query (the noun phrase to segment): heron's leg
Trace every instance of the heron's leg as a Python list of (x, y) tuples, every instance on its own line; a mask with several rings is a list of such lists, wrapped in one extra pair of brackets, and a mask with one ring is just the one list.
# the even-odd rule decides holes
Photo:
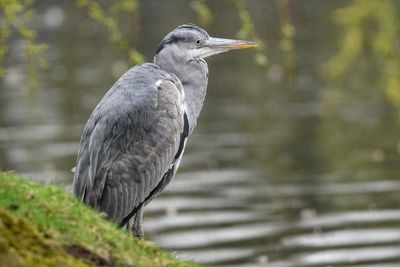
[(144, 234), (142, 222), (143, 213), (144, 207), (142, 206), (136, 213), (134, 217), (130, 220), (133, 220), (131, 227), (131, 230), (132, 232), (136, 237), (143, 238)]

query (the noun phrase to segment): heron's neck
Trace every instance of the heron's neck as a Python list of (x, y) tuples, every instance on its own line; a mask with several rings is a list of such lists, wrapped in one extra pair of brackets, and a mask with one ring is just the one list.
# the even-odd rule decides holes
[(207, 63), (203, 59), (199, 60), (194, 60), (188, 63), (184, 70), (180, 73), (175, 73), (181, 81), (185, 92), (186, 112), (188, 116), (190, 128), (190, 132), (192, 132), (197, 123), (197, 119), (200, 113), (205, 99), (208, 81), (208, 70)]
[(197, 123), (197, 119), (199, 115), (204, 102), (207, 87), (208, 79), (208, 68), (207, 64), (204, 60), (200, 59), (195, 59), (197, 60), (192, 60), (184, 64), (180, 63), (174, 63), (170, 61), (160, 61), (156, 60), (155, 63), (159, 65), (162, 68), (176, 75), (180, 80), (183, 86), (185, 92), (186, 112), (189, 122), (189, 127), (190, 133), (192, 132)]

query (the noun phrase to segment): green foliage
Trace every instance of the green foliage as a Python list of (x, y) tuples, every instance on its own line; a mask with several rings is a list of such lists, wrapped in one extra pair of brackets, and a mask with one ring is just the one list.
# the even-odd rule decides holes
[(339, 41), (339, 50), (324, 66), (323, 73), (326, 78), (334, 80), (343, 78), (347, 74), (366, 48), (370, 48), (373, 54), (381, 67), (377, 74), (385, 85), (385, 92), (388, 98), (398, 110), (400, 116), (400, 50), (398, 44), (398, 40), (400, 32), (400, 24), (399, 9), (394, 0), (383, 0), (379, 1), (371, 0), (356, 0), (351, 2), (348, 6), (337, 10), (333, 14), (333, 20), (342, 30), (342, 35)]
[(136, 0), (113, 0), (108, 10), (109, 10), (109, 14), (114, 18), (118, 18), (118, 15), (121, 13), (126, 13), (134, 12), (137, 10), (138, 6), (138, 1)]
[(296, 54), (294, 41), (295, 33), (295, 28), (290, 19), (289, 6), (288, 7), (289, 1), (287, 0), (275, 0), (278, 7), (281, 29), (281, 35), (280, 48), (283, 54), (285, 59), (285, 63), (286, 75), (291, 84), (292, 88), (294, 85), (294, 80), (296, 76)]
[[(46, 49), (45, 45), (37, 42), (36, 32), (29, 26), (35, 13), (34, 10), (34, 0), (0, 0), (0, 12), (3, 14), (0, 17), (0, 76), (4, 75), (6, 70), (4, 64), (9, 48), (10, 37), (14, 31), (17, 33), (19, 38), (23, 41), (27, 64), (27, 92), (31, 93), (35, 91), (39, 85), (38, 76), (39, 70), (46, 67), (47, 63), (44, 56)], [(134, 19), (138, 17), (137, 13), (139, 5), (139, 0), (113, 0), (107, 5), (95, 0), (75, 0), (76, 5), (80, 8), (86, 11), (89, 17), (108, 32), (110, 41), (117, 45), (129, 58), (133, 64), (142, 63), (144, 59), (141, 53), (134, 48), (121, 31), (121, 22), (123, 15), (130, 15)], [(257, 36), (251, 16), (246, 8), (244, 0), (233, 0), (241, 23), (241, 27), (237, 34), (239, 38), (253, 40), (259, 44), (256, 51), (255, 60), (260, 65), (267, 65), (268, 60), (265, 54), (265, 47)], [(194, 0), (191, 5), (197, 16), (198, 23), (205, 27), (209, 25), (213, 22), (213, 17), (211, 12), (208, 8), (205, 0)], [(138, 22), (132, 24), (131, 26), (135, 26)]]
[(233, 0), (241, 23), (241, 27), (237, 34), (238, 38), (251, 40), (257, 42), (258, 45), (256, 49), (255, 60), (259, 65), (264, 66), (268, 65), (268, 59), (265, 53), (265, 47), (259, 38), (255, 30), (253, 21), (249, 12), (246, 7), (246, 2), (243, 0)]
[[(29, 261), (34, 259), (31, 252), (35, 252), (37, 260), (56, 260), (65, 257), (69, 259), (71, 263), (63, 266), (85, 266), (84, 263), (79, 264), (72, 264), (74, 261), (66, 253), (85, 258), (82, 261), (104, 263), (91, 265), (113, 266), (198, 266), (193, 263), (178, 261), (168, 254), (162, 251), (149, 242), (133, 238), (131, 234), (119, 229), (114, 225), (102, 218), (96, 211), (92, 210), (81, 203), (59, 186), (37, 183), (10, 174), (0, 173), (0, 257), (18, 259), (30, 266)], [(48, 255), (53, 259), (41, 258), (44, 246), (48, 248), (44, 258)], [(43, 263), (40, 266), (60, 266)], [(12, 212), (13, 216), (8, 212), (3, 212), (4, 208)]]
[(5, 58), (8, 51), (9, 44), (11, 33), (15, 32), (23, 42), (27, 61), (27, 92), (31, 93), (37, 89), (39, 84), (38, 79), (38, 69), (45, 68), (47, 63), (44, 57), (44, 53), (46, 49), (46, 45), (37, 42), (36, 32), (30, 26), (34, 13), (33, 8), (34, 0), (0, 0), (0, 10), (1, 14), (0, 19), (0, 76), (5, 75), (4, 64)]
[(197, 20), (199, 24), (203, 27), (206, 27), (213, 23), (213, 17), (210, 11), (205, 3), (205, 0), (196, 0), (192, 2), (191, 7), (195, 12), (197, 16)]
[(120, 26), (118, 20), (118, 15), (122, 12), (133, 12), (137, 10), (138, 4), (137, 0), (114, 0), (108, 9), (103, 8), (97, 1), (93, 0), (76, 0), (78, 7), (85, 9), (91, 18), (97, 23), (102, 26), (107, 30), (109, 34), (110, 40), (114, 43), (123, 51), (128, 55), (133, 64), (141, 63), (145, 60), (143, 57), (127, 40), (123, 35), (120, 30)]
[[(27, 73), (26, 90), (30, 94), (38, 89), (39, 83), (38, 75), (39, 70), (47, 67), (47, 62), (45, 58), (46, 45), (42, 43), (38, 43), (36, 31), (33, 30), (30, 25), (35, 13), (34, 8), (35, 0), (0, 0), (0, 77), (4, 75), (6, 71), (5, 66), (5, 61), (10, 45), (10, 37), (14, 32), (22, 40), (25, 53)], [(103, 27), (108, 31), (111, 41), (117, 45), (121, 50), (127, 54), (130, 59), (134, 64), (143, 62), (143, 57), (127, 40), (120, 31), (120, 26), (118, 20), (121, 13), (132, 13), (136, 11), (138, 7), (138, 0), (114, 0), (106, 10), (96, 0), (76, 0), (77, 5), (86, 10), (89, 16), (97, 23)]]

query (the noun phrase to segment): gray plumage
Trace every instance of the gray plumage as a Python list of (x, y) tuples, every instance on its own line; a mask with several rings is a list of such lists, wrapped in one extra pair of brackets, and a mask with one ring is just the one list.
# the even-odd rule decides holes
[(143, 236), (142, 217), (144, 206), (163, 190), (175, 175), (182, 157), (187, 138), (193, 132), (205, 98), (208, 78), (208, 67), (203, 58), (233, 49), (253, 47), (254, 43), (246, 41), (212, 38), (202, 29), (192, 24), (181, 26), (169, 33), (162, 41), (156, 52), (153, 63), (147, 63), (131, 68), (113, 85), (93, 111), (82, 134), (73, 184), (73, 193), (83, 202), (107, 214), (108, 219), (131, 230), (136, 236)]

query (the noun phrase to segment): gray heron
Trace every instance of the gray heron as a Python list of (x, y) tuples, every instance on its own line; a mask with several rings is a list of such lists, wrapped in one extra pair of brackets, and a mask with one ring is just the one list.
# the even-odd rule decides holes
[(192, 24), (186, 24), (178, 27), (166, 35), (156, 51), (153, 63), (146, 63), (135, 66), (122, 75), (105, 95), (93, 111), (85, 126), (80, 142), (73, 183), (73, 192), (78, 199), (104, 213), (109, 220), (132, 231), (135, 236), (143, 237), (142, 217), (144, 207), (167, 186), (176, 173), (184, 151), (187, 139), (195, 127), (205, 98), (208, 80), (208, 67), (204, 58), (234, 49), (250, 48), (256, 46), (255, 42), (210, 37), (204, 29)]

